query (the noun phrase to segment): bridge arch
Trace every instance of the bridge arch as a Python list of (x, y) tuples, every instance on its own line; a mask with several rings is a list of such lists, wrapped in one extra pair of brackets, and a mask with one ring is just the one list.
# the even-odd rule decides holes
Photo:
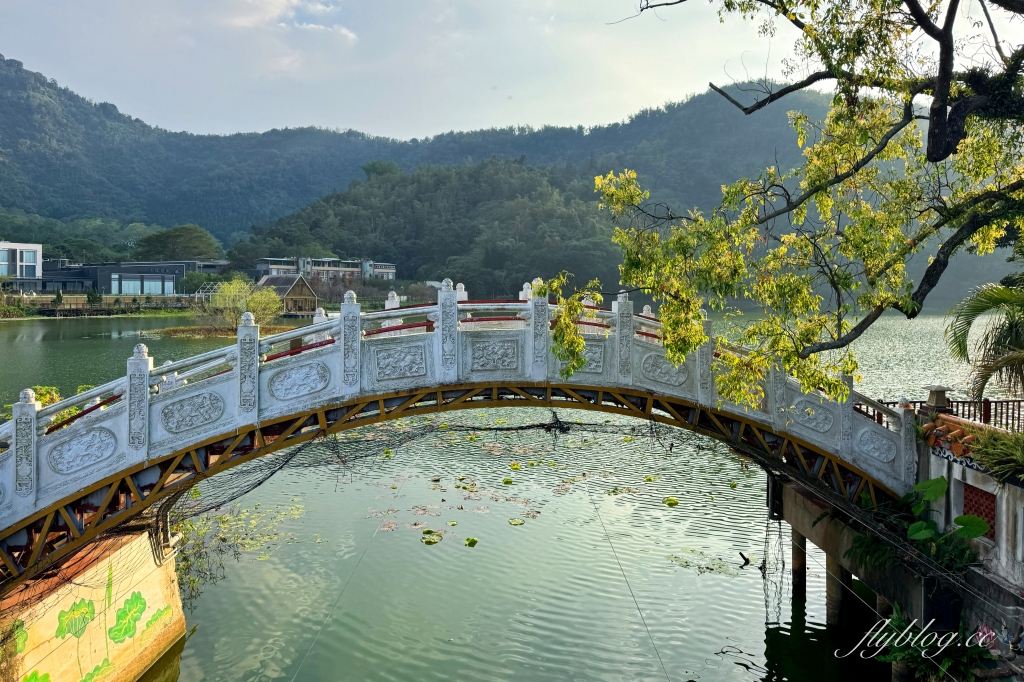
[[(12, 421), (0, 426), (0, 440), (8, 445), (0, 457), (0, 594), (50, 569), (102, 534), (130, 520), (202, 480), (259, 457), (333, 433), (400, 418), (462, 409), (533, 407), (593, 410), (650, 420), (717, 438), (735, 451), (811, 481), (823, 494), (841, 503), (855, 501), (865, 492), (873, 501), (907, 492), (916, 478), (916, 448), (910, 415), (883, 407), (883, 424), (817, 394), (801, 394), (792, 379), (773, 371), (763, 405), (753, 411), (717, 400), (710, 371), (713, 341), (677, 368), (666, 361), (657, 334), (661, 324), (650, 314), (635, 315), (625, 295), (583, 327), (588, 336), (588, 366), (568, 380), (559, 378), (560, 365), (550, 351), (550, 303), (526, 290), (521, 301), (463, 301), (447, 280), (436, 304), (363, 313), (350, 291), (339, 318), (318, 320), (311, 326), (260, 340), (257, 327), (245, 320), (233, 346), (155, 368), (144, 346), (137, 347), (125, 377), (47, 408), (40, 407), (29, 390), (15, 406)], [(270, 351), (285, 343), (295, 346), (276, 353)], [(68, 408), (85, 408), (67, 417)], [(413, 315), (424, 321), (404, 322)]]

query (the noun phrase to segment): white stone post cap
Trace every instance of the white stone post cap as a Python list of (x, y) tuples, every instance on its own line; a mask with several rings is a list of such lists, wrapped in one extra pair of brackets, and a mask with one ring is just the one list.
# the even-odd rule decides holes
[(255, 316), (250, 312), (244, 312), (241, 317), (241, 321), (240, 326), (247, 327), (255, 326)]
[(143, 359), (148, 358), (148, 348), (145, 344), (139, 343), (134, 347), (133, 354), (133, 359)]
[(34, 390), (30, 388), (26, 388), (21, 391), (19, 396), (20, 402), (25, 403), (32, 403), (36, 402), (36, 394)]

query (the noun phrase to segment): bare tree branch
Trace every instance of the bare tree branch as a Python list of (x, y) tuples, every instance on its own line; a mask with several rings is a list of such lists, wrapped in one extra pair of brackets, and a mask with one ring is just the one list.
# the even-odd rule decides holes
[(985, 16), (993, 37), (995, 48), (1005, 66), (1008, 60), (1002, 49), (993, 21), (984, 0), (978, 0)]
[(848, 345), (861, 336), (881, 315), (885, 311), (885, 306), (876, 306), (863, 318), (845, 334), (830, 341), (812, 344), (802, 349), (799, 353), (800, 358), (805, 359), (814, 354), (826, 351), (842, 348)]
[(851, 166), (849, 170), (811, 187), (794, 199), (789, 200), (783, 207), (766, 214), (757, 220), (755, 224), (760, 225), (791, 212), (803, 204), (816, 194), (842, 182), (851, 177), (867, 165), (880, 153), (885, 149), (891, 139), (914, 120), (913, 104), (910, 100), (904, 107), (904, 115), (879, 141), (873, 149)]
[(819, 81), (836, 78), (830, 71), (819, 71), (802, 80), (787, 86), (777, 91), (770, 93), (768, 97), (746, 107), (736, 100), (725, 91), (713, 83), (709, 83), (709, 87), (720, 94), (747, 115), (759, 110), (771, 103), (791, 93), (805, 88)]

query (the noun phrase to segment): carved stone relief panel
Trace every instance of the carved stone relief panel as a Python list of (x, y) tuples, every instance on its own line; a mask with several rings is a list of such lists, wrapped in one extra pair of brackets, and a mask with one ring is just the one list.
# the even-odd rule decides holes
[(33, 493), (34, 483), (34, 448), (33, 419), (22, 417), (16, 420), (15, 431), (16, 450), (15, 455), (15, 493), (20, 496), (28, 496)]
[(423, 343), (414, 345), (379, 348), (374, 348), (375, 374), (376, 381), (387, 381), (427, 376), (427, 366), (426, 355)]
[(603, 372), (604, 366), (604, 361), (605, 345), (603, 342), (587, 341), (583, 354), (586, 360), (585, 364), (577, 373), (599, 374)]
[(359, 367), (360, 321), (358, 313), (346, 313), (343, 323), (343, 383), (347, 386), (357, 386), (359, 382)]
[(291, 400), (303, 396), (318, 392), (327, 387), (330, 381), (330, 372), (327, 366), (320, 362), (312, 362), (290, 368), (281, 370), (272, 375), (268, 383), (268, 387), (272, 396), (280, 400)]
[(471, 344), (472, 348), (471, 355), (471, 371), (505, 371), (517, 369), (519, 364), (518, 350), (516, 341), (512, 339), (503, 339), (489, 342), (478, 339), (474, 339)]
[(184, 398), (170, 403), (162, 408), (160, 415), (161, 423), (164, 429), (171, 433), (179, 433), (217, 421), (224, 413), (224, 402), (218, 394), (210, 392), (206, 392)]
[(534, 298), (533, 303), (532, 317), (533, 319), (532, 329), (533, 337), (533, 364), (541, 366), (545, 365), (547, 361), (548, 343), (548, 333), (549, 319), (548, 302), (546, 298)]
[(441, 341), (441, 366), (447, 369), (455, 368), (456, 356), (456, 340), (458, 323), (457, 304), (456, 300), (450, 298), (441, 303), (440, 310), (440, 324), (442, 336)]
[(894, 460), (897, 453), (897, 444), (895, 440), (873, 430), (866, 430), (858, 437), (856, 448), (857, 452), (868, 456), (884, 463), (888, 463)]
[(630, 377), (632, 372), (631, 363), (632, 341), (634, 332), (633, 328), (631, 307), (620, 311), (618, 315), (617, 333), (618, 337), (618, 363), (619, 375), (623, 377)]
[(826, 433), (831, 429), (834, 423), (835, 417), (829, 409), (815, 401), (804, 398), (797, 401), (792, 410), (793, 421), (807, 428), (820, 433)]
[(70, 474), (106, 459), (113, 455), (117, 447), (117, 439), (113, 432), (105, 428), (100, 427), (87, 430), (73, 437), (60, 442), (52, 447), (47, 454), (47, 463), (54, 472), (61, 474)]
[(257, 340), (253, 338), (243, 338), (239, 344), (239, 406), (243, 412), (250, 412), (256, 407), (257, 383)]
[(147, 410), (148, 378), (146, 374), (133, 372), (129, 375), (128, 386), (128, 445), (134, 449), (142, 448), (146, 444), (147, 436)]
[(688, 370), (685, 364), (675, 366), (659, 353), (650, 353), (644, 357), (641, 366), (641, 372), (646, 379), (652, 381), (676, 387), (683, 386), (688, 378)]

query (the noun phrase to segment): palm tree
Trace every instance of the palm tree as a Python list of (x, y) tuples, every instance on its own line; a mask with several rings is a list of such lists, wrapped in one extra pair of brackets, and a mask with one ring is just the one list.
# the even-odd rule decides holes
[[(945, 335), (952, 357), (960, 362), (972, 362), (972, 392), (974, 400), (980, 400), (988, 383), (994, 378), (1004, 384), (1008, 390), (1016, 394), (1024, 393), (1024, 286), (1007, 286), (1009, 278), (1004, 278), (1003, 283), (982, 285), (951, 309)], [(973, 362), (969, 351), (968, 336), (973, 326), (982, 315), (994, 314), (974, 348)]]

